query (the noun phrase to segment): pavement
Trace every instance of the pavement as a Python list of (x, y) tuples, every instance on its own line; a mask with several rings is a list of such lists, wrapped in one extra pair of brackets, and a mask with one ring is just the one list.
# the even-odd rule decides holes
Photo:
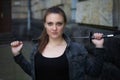
[[(19, 64), (16, 64), (13, 58), (12, 52), (11, 51), (10, 44), (6, 43), (8, 44), (0, 44), (0, 80), (30, 80), (31, 79), (30, 76), (27, 75), (18, 65)], [(28, 61), (29, 59), (29, 53), (31, 52), (32, 48), (32, 43), (28, 41), (24, 41), (23, 51), (23, 55), (25, 56)]]

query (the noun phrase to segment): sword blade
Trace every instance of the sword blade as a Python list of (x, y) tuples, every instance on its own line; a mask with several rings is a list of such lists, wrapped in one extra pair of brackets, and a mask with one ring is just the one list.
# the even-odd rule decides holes
[(89, 39), (91, 37), (87, 36), (83, 36), (85, 37), (73, 37), (71, 38), (76, 38), (85, 39)]

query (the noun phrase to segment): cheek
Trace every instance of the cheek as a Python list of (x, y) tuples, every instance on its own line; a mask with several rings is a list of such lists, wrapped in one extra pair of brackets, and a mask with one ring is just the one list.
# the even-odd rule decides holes
[(46, 32), (49, 33), (51, 31), (47, 28), (46, 27)]
[(61, 27), (60, 32), (63, 32), (64, 29), (62, 28)]
[(64, 30), (63, 28), (60, 28), (56, 31), (60, 34), (62, 34)]
[(51, 29), (46, 27), (46, 31), (48, 35), (51, 35)]
[(44, 26), (47, 32), (50, 30), (49, 26), (45, 25)]
[(60, 26), (59, 31), (63, 32), (64, 31), (64, 27), (65, 26), (61, 27)]

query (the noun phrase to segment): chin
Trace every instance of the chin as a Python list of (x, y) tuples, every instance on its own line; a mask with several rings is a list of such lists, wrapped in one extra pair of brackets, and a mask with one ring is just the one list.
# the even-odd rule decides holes
[(56, 35), (50, 37), (53, 39), (56, 39), (61, 37), (57, 35)]

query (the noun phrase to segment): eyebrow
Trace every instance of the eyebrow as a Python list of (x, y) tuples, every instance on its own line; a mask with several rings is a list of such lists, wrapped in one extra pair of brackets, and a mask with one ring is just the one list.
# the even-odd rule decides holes
[[(61, 24), (65, 22), (55, 22)], [(51, 22), (46, 22), (47, 24), (50, 23), (54, 23), (50, 21)]]

